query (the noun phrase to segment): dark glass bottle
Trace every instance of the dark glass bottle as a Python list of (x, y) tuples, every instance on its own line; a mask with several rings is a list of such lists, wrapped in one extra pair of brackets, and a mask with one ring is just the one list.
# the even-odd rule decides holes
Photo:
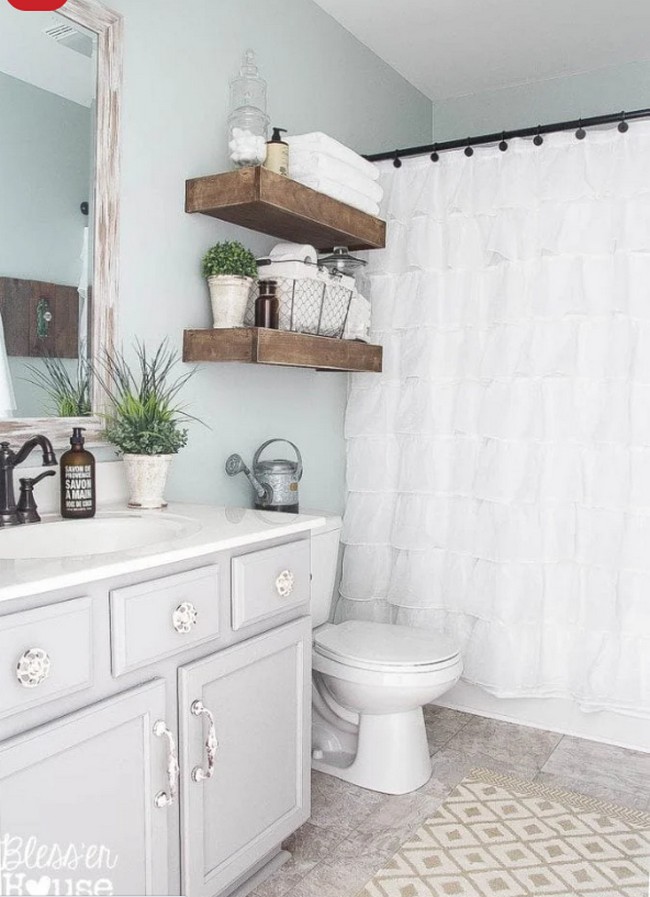
[(279, 300), (276, 294), (277, 285), (276, 281), (270, 280), (263, 280), (259, 282), (259, 288), (260, 292), (255, 304), (255, 326), (263, 328), (274, 329), (279, 329)]
[(75, 427), (70, 442), (71, 448), (62, 455), (60, 461), (61, 516), (65, 518), (78, 519), (94, 517), (96, 510), (95, 466), (94, 456), (84, 448), (83, 428)]

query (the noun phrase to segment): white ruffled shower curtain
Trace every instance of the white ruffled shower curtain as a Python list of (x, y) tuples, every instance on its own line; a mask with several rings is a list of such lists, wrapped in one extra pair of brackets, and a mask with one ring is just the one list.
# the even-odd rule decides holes
[(503, 697), (570, 697), (586, 710), (610, 709), (650, 718), (650, 122), (639, 122), (627, 131), (590, 131), (582, 142), (571, 133), (548, 135), (541, 147), (516, 139), (505, 154), (496, 147), (444, 154), (435, 165), (427, 157), (381, 166), (388, 231), (387, 249), (367, 256), (374, 339), (384, 345), (384, 374), (354, 375), (351, 382), (346, 424), (349, 493), (344, 524), (345, 560), (337, 617), (387, 620), (447, 631), (458, 641), (464, 657), (465, 679)]

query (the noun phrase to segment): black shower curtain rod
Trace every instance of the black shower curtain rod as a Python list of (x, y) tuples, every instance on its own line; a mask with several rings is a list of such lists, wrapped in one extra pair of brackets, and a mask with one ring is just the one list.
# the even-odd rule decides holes
[(367, 155), (364, 158), (371, 162), (393, 159), (396, 167), (401, 165), (400, 158), (430, 154), (433, 161), (437, 161), (437, 157), (440, 152), (464, 148), (467, 155), (472, 156), (474, 146), (498, 143), (501, 150), (507, 150), (507, 141), (515, 138), (532, 137), (538, 146), (543, 143), (543, 135), (555, 132), (575, 130), (577, 139), (585, 138), (585, 128), (617, 123), (620, 131), (627, 131), (627, 121), (650, 117), (650, 109), (640, 109), (628, 112), (622, 112), (518, 129), (447, 141)]

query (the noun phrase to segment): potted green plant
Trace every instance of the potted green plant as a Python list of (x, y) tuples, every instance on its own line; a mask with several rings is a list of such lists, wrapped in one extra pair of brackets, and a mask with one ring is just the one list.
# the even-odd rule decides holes
[(104, 412), (106, 437), (123, 457), (130, 495), (128, 507), (154, 509), (165, 507), (164, 492), (170, 463), (174, 457), (187, 443), (187, 429), (182, 425), (194, 418), (186, 413), (177, 401), (180, 392), (195, 372), (195, 368), (179, 375), (175, 373), (178, 356), (165, 339), (151, 355), (143, 343), (135, 342), (136, 359), (135, 370), (130, 367), (122, 352), (113, 350), (105, 353), (97, 366), (97, 375), (108, 400), (108, 409)]
[(252, 285), (257, 275), (257, 266), (255, 256), (240, 243), (236, 241), (225, 241), (216, 244), (205, 253), (202, 262), (202, 271), (208, 282), (213, 314), (213, 327), (220, 328), (243, 327), (246, 310)]

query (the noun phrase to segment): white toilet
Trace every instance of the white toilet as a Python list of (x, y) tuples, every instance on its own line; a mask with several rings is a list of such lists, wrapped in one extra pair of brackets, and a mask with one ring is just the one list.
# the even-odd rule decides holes
[(454, 685), (462, 673), (462, 661), (456, 647), (443, 635), (411, 627), (360, 621), (350, 621), (335, 625), (328, 622), (332, 608), (342, 522), (340, 517), (308, 511), (326, 517), (326, 525), (312, 532), (312, 613), (314, 630), (313, 653), (313, 727), (312, 760), (313, 768), (371, 790), (399, 795), (417, 789), (429, 779), (432, 770), (427, 741), (422, 708)]

